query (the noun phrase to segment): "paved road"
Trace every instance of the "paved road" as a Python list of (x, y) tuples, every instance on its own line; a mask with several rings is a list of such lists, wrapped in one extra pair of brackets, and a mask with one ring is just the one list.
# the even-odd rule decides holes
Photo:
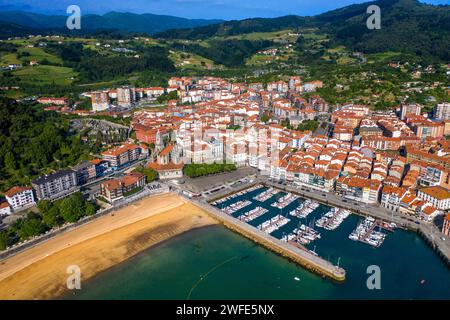
[(82, 192), (89, 195), (91, 197), (92, 197), (100, 192), (100, 185), (103, 181), (107, 180), (123, 175), (124, 172), (134, 168), (138, 166), (144, 162), (148, 160), (149, 159), (140, 159), (131, 165), (110, 173), (90, 182), (82, 186), (81, 189)]
[[(122, 175), (126, 171), (136, 167), (149, 159), (140, 159), (131, 165), (116, 171), (110, 173), (97, 179), (86, 184), (81, 186), (81, 190), (84, 194), (88, 194), (91, 199), (93, 197), (100, 192), (100, 184), (104, 181)], [(6, 228), (13, 223), (18, 219), (25, 217), (26, 213), (33, 208), (29, 208), (29, 209), (19, 212), (14, 213), (8, 216), (1, 221), (0, 227), (0, 231)]]

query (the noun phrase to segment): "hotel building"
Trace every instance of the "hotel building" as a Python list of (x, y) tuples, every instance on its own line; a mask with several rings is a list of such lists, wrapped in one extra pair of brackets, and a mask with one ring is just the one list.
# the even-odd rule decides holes
[(133, 144), (124, 144), (124, 145), (108, 150), (102, 153), (102, 159), (108, 162), (110, 167), (117, 168), (139, 159), (140, 154), (142, 149), (138, 146)]
[(53, 174), (44, 176), (32, 181), (32, 185), (36, 192), (37, 196), (39, 200), (56, 200), (79, 190), (77, 181), (77, 177), (75, 172), (71, 170), (61, 170)]

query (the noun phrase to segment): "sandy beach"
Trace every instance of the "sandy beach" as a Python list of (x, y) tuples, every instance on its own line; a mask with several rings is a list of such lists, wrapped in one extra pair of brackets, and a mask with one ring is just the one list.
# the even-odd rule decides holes
[(67, 267), (71, 265), (78, 265), (81, 271), (81, 287), (83, 282), (100, 272), (107, 269), (148, 248), (189, 230), (218, 223), (201, 209), (174, 194), (165, 194), (147, 198), (127, 207), (114, 212), (114, 215), (107, 215), (60, 235), (45, 242), (0, 262), (0, 299), (50, 299), (60, 296), (68, 291), (66, 284), (68, 275)]

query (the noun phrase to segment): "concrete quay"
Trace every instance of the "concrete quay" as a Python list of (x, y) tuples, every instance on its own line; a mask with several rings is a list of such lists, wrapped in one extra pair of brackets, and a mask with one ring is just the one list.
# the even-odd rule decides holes
[(279, 254), (297, 263), (307, 269), (324, 277), (340, 282), (344, 281), (346, 273), (344, 269), (338, 266), (336, 266), (324, 259), (309, 252), (306, 248), (303, 250), (288, 244), (267, 234), (264, 232), (250, 225), (224, 213), (204, 200), (187, 198), (193, 203), (208, 212), (225, 226), (230, 229), (244, 236), (274, 252)]
[(305, 187), (280, 184), (269, 180), (263, 177), (259, 177), (258, 181), (266, 185), (285, 191), (293, 193), (305, 198), (309, 198), (324, 204), (349, 210), (353, 213), (364, 217), (369, 216), (388, 222), (394, 222), (401, 228), (418, 233), (431, 247), (440, 257), (446, 265), (450, 267), (450, 239), (442, 237), (440, 230), (433, 224), (429, 224), (423, 221), (418, 224), (413, 220), (400, 213), (388, 210), (378, 205), (374, 205), (362, 203), (355, 200), (347, 200), (335, 194), (323, 191), (309, 189)]

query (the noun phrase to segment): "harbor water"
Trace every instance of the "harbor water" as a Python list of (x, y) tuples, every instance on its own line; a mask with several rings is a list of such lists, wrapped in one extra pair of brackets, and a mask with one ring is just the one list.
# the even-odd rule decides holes
[[(322, 236), (308, 244), (307, 248), (335, 264), (339, 263), (347, 272), (345, 283), (337, 283), (324, 279), (230, 231), (221, 226), (209, 227), (191, 231), (148, 250), (82, 283), (82, 289), (62, 297), (69, 299), (450, 299), (450, 270), (417, 234), (399, 230), (388, 232), (385, 241), (377, 248), (348, 238), (361, 220), (357, 215), (351, 215), (334, 230), (327, 230), (314, 226), (315, 221), (332, 208), (321, 205), (305, 218), (299, 219), (288, 214), (306, 200), (297, 199), (281, 210), (270, 205), (286, 194), (281, 192), (264, 202), (252, 199), (266, 189), (261, 188), (233, 198), (216, 205), (220, 209), (240, 201), (248, 200), (252, 203), (232, 214), (235, 218), (259, 206), (268, 209), (265, 214), (249, 222), (254, 227), (280, 214), (291, 220), (273, 233), (276, 238), (281, 238), (302, 224), (313, 226)], [(367, 280), (371, 274), (366, 270), (373, 265), (380, 267), (380, 289), (368, 289)]]

